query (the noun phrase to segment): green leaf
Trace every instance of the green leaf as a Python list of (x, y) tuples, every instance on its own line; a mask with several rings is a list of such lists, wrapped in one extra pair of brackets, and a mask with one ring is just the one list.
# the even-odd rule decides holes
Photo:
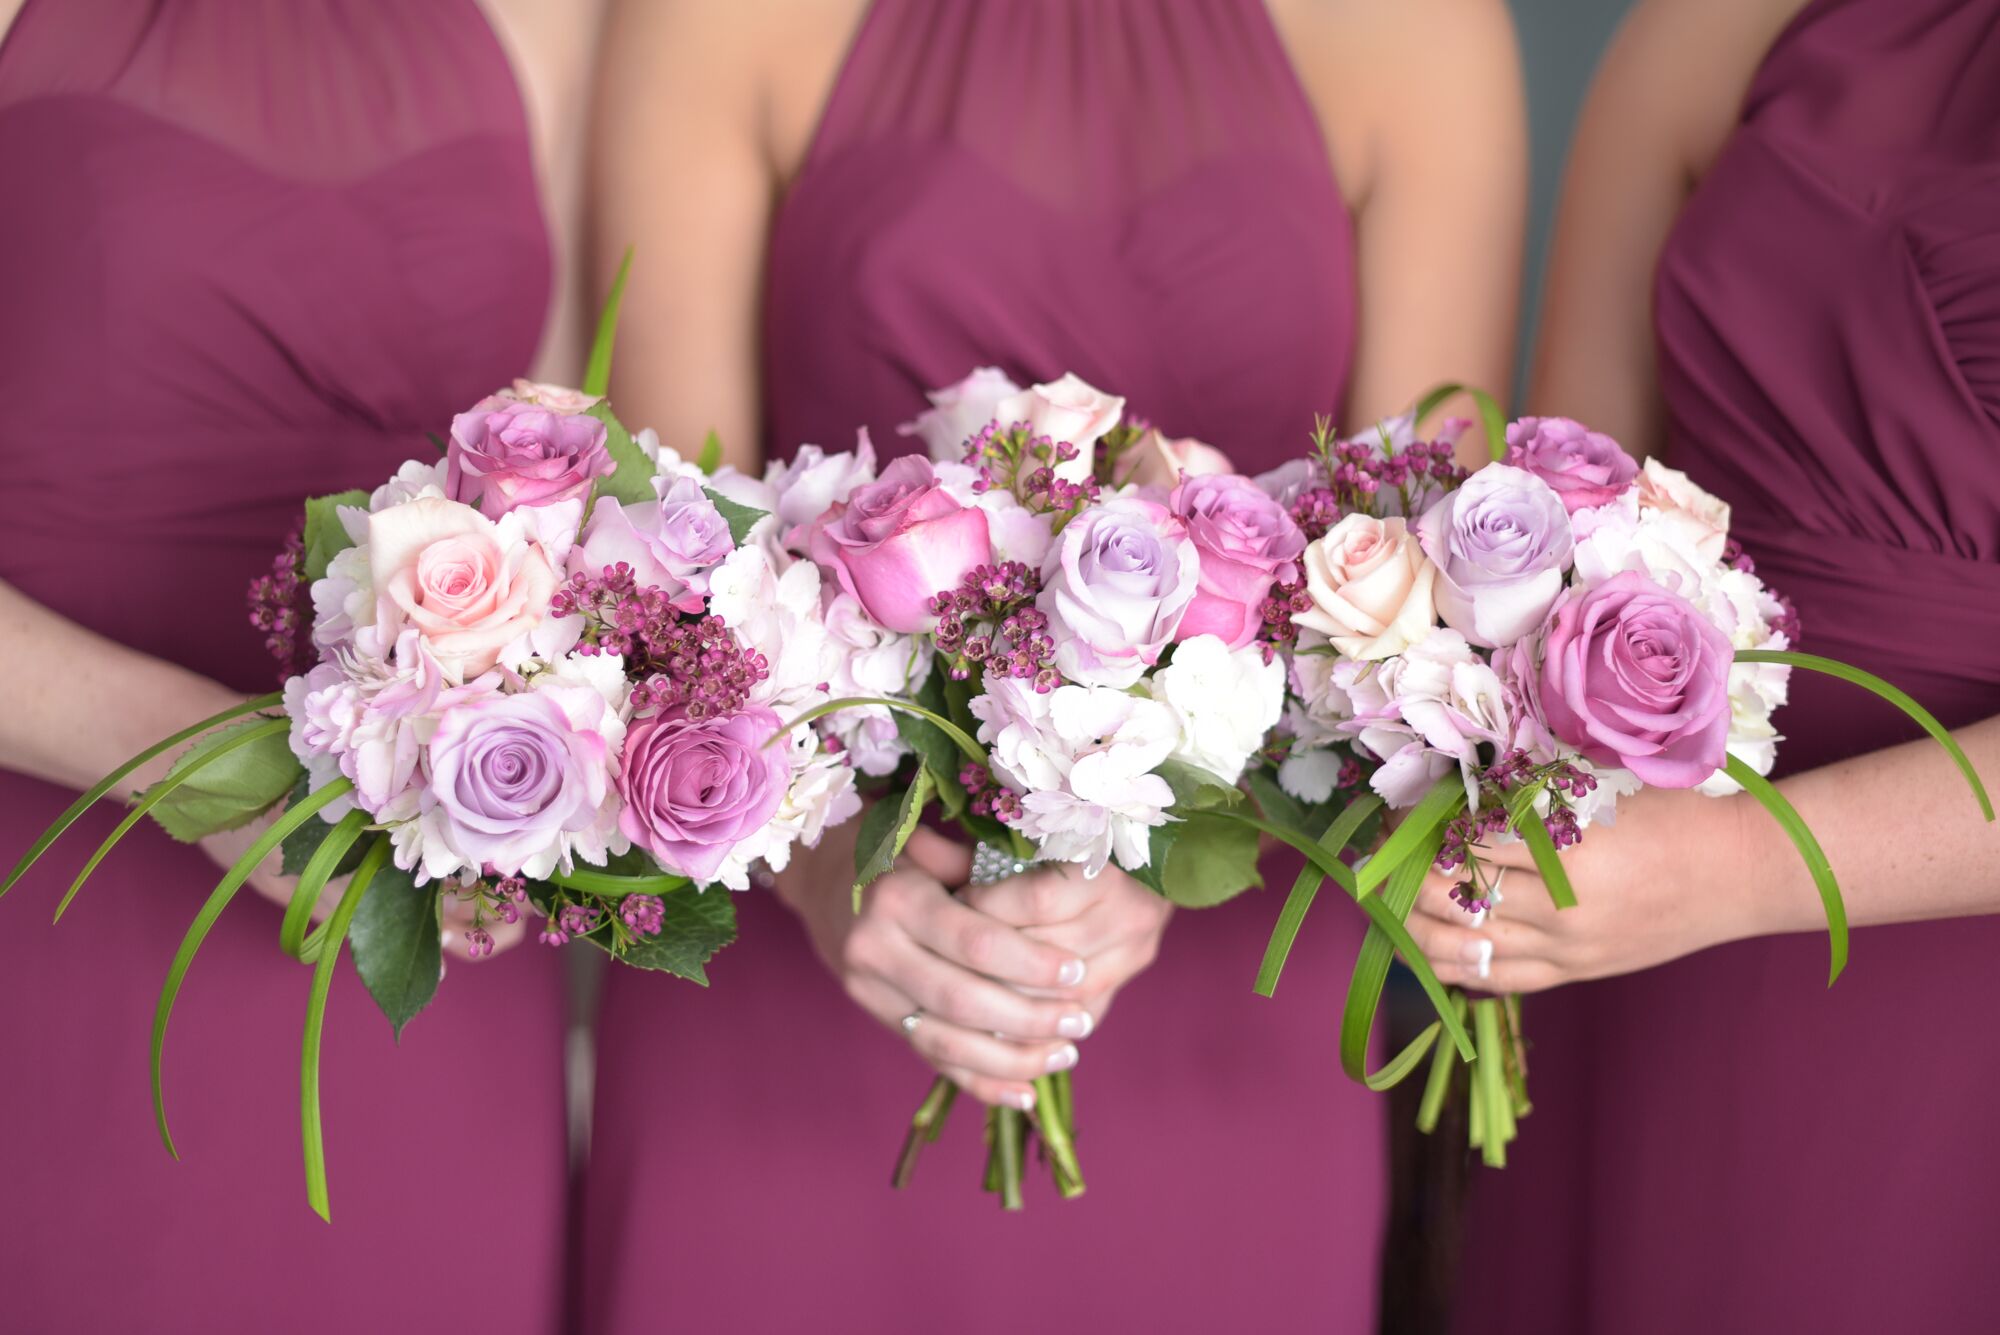
[(340, 948), (377, 872), (388, 856), (390, 843), (387, 837), (374, 841), (327, 924), (325, 941), (317, 958), (309, 994), (301, 1057), (301, 1129), (309, 1205), (323, 1220), (330, 1221), (319, 1092), (319, 1068), (324, 1016)]
[(929, 720), (899, 711), (892, 711), (891, 715), (901, 738), (916, 754), (922, 767), (930, 773), (941, 806), (948, 817), (957, 818), (966, 810), (968, 799), (957, 775), (963, 761), (958, 749), (944, 731)]
[(1260, 766), (1249, 769), (1244, 776), (1244, 781), (1259, 808), (1267, 819), (1291, 829), (1307, 830), (1316, 824), (1309, 819), (1304, 805), (1285, 791), (1270, 771)]
[(1174, 808), (1182, 813), (1238, 806), (1243, 800), (1242, 792), (1210, 772), (1181, 760), (1167, 759), (1154, 771), (1167, 781), (1174, 794)]
[(702, 473), (713, 475), (722, 464), (724, 456), (721, 439), (713, 429), (706, 434), (702, 447), (696, 459), (696, 465)]
[(716, 508), (726, 522), (734, 542), (740, 546), (746, 541), (750, 531), (768, 512), (740, 504), (712, 489), (704, 488), (704, 494)]
[(587, 362), (581, 389), (586, 394), (602, 396), (608, 392), (610, 370), (620, 309), (633, 258), (633, 248), (628, 246), (600, 313)]
[(577, 867), (568, 873), (558, 872), (544, 878), (551, 884), (604, 899), (617, 899), (633, 894), (667, 895), (692, 885), (688, 877), (659, 872), (628, 875)]
[(1741, 664), (1772, 663), (1828, 674), (1868, 690), (1897, 707), (1919, 725), (1947, 751), (1971, 788), (1985, 818), (1989, 823), (1995, 820), (1994, 806), (1974, 767), (1950, 732), (1932, 715), (1907, 694), (1881, 678), (1847, 664), (1819, 656), (1788, 651), (1745, 651), (1736, 652), (1734, 662)]
[[(1418, 1107), (1417, 1126), (1421, 1133), (1430, 1134), (1436, 1129), (1451, 1082), (1451, 1078), (1460, 1064), (1460, 1055), (1452, 1045), (1440, 1043), (1435, 1046), (1432, 1062)], [(1463, 992), (1453, 990), (1454, 1008), (1462, 1023), (1467, 1013), (1467, 999)]]
[[(864, 815), (856, 850), (857, 866), (853, 892), (855, 911), (859, 911), (862, 893), (866, 886), (890, 870), (917, 826), (933, 786), (928, 769), (919, 768), (911, 785), (904, 790), (899, 806), (892, 808), (885, 802), (878, 803)], [(893, 811), (893, 817), (881, 817), (877, 812)]]
[[(357, 868), (363, 855), (373, 850), (374, 844), (386, 842), (386, 838), (370, 841), (362, 840), (369, 815), (359, 807), (353, 807), (336, 826), (326, 827), (328, 834), (298, 874), (299, 878), (281, 924), (280, 944), (287, 954), (302, 960), (307, 959), (306, 938), (312, 912), (317, 906), (326, 885), (347, 861), (351, 851)], [(302, 794), (294, 801), (302, 801), (306, 795)]]
[(0, 896), (4, 896), (70, 826), (123, 779), (142, 766), (178, 745), (219, 725), (257, 711), (282, 704), (282, 693), (269, 693), (243, 702), (186, 728), (149, 747), (118, 767), (81, 795), (39, 836), (0, 884)]
[(657, 499), (653, 486), (657, 466), (635, 442), (631, 434), (617, 417), (607, 402), (598, 402), (585, 413), (605, 424), (607, 452), (614, 465), (614, 473), (597, 479), (593, 491), (593, 501), (608, 496), (627, 506)]
[(191, 843), (209, 835), (245, 825), (290, 793), (303, 771), (287, 742), (286, 728), (271, 729), (270, 724), (284, 720), (246, 720), (216, 731), (176, 760), (150, 809), (154, 820), (175, 839)]
[(861, 705), (877, 705), (925, 719), (943, 731), (967, 758), (983, 766), (991, 766), (987, 754), (967, 732), (949, 719), (910, 701), (887, 697), (844, 697), (825, 702), (809, 710), (782, 726), (764, 745), (771, 745), (794, 729), (840, 710)]
[[(1307, 862), (1301, 869), (1284, 906), (1267, 947), (1253, 990), (1261, 996), (1272, 996), (1303, 920), (1325, 878), (1313, 863)], [(1320, 847), (1337, 856), (1352, 842), (1355, 834), (1383, 805), (1379, 796), (1370, 792), (1357, 797), (1330, 822), (1319, 840)]]
[[(1355, 1081), (1377, 1089), (1386, 1088), (1397, 1061), (1378, 1074), (1368, 1072), (1368, 1049), (1376, 1015), (1392, 959), (1399, 949), (1430, 997), (1447, 1029), (1455, 1030), (1453, 1037), (1468, 1061), (1475, 1054), (1451, 998), (1437, 982), (1426, 960), (1403, 925), (1442, 842), (1441, 832), (1414, 848), (1393, 870), (1381, 895), (1364, 896), (1364, 906), (1373, 904), (1372, 925), (1358, 954), (1342, 1018), (1340, 1048), (1343, 1069)], [(1415, 1064), (1413, 1059), (1394, 1076), (1399, 1081)]]
[(1487, 438), (1490, 457), (1496, 461), (1504, 459), (1507, 452), (1505, 437), (1506, 420), (1496, 401), (1484, 390), (1458, 383), (1447, 383), (1433, 389), (1423, 396), (1413, 410), (1414, 421), (1418, 424), (1441, 404), (1459, 394), (1466, 394), (1473, 399)]
[(1789, 800), (1772, 784), (1735, 756), (1728, 755), (1723, 771), (1770, 812), (1798, 848), (1822, 900), (1828, 927), (1830, 954), (1829, 987), (1835, 982), (1844, 968), (1848, 954), (1848, 924), (1841, 893), (1828, 859), (1816, 838)]
[[(307, 822), (285, 840), (281, 848), (282, 871), (285, 876), (301, 875), (314, 855), (336, 827), (332, 824), (323, 820)], [(343, 861), (332, 871), (331, 876), (344, 875), (353, 872), (365, 850), (364, 846), (353, 846)], [(302, 772), (288, 799), (288, 805), (303, 800), (309, 790), (309, 776)]]
[(1138, 868), (1120, 868), (1133, 878), (1164, 897), (1166, 893), (1164, 870), (1169, 855), (1183, 822), (1169, 821), (1151, 828), (1149, 832), (1149, 856), (1147, 864)]
[(1188, 815), (1166, 851), (1159, 890), (1171, 902), (1182, 907), (1203, 908), (1223, 903), (1247, 889), (1263, 885), (1258, 869), (1259, 838), (1256, 830), (1205, 812)]
[(434, 999), (440, 980), (441, 950), (437, 885), (416, 886), (412, 874), (388, 863), (379, 870), (369, 894), (361, 901), (349, 934), (357, 971), (399, 1040), (402, 1029)]
[(1455, 816), (1465, 803), (1465, 790), (1461, 776), (1454, 770), (1444, 776), (1404, 818), (1398, 827), (1356, 875), (1356, 883), (1363, 893), (1379, 885), (1396, 866), (1400, 865), (1412, 849), (1429, 841), (1445, 822)]
[[(614, 956), (619, 962), (639, 968), (663, 972), (706, 986), (708, 981), (704, 965), (738, 937), (734, 901), (729, 891), (717, 888), (704, 890), (685, 885), (661, 896), (666, 911), (660, 935), (635, 939), (623, 952)], [(609, 926), (582, 938), (609, 952)]]
[(331, 558), (355, 544), (337, 515), (337, 508), (342, 506), (367, 508), (370, 493), (360, 490), (350, 490), (310, 499), (305, 502), (303, 573), (308, 582), (324, 578)]
[(1553, 840), (1543, 819), (1531, 808), (1515, 819), (1515, 828), (1528, 848), (1557, 910), (1574, 908), (1577, 902), (1572, 887)]
[(164, 1104), (162, 1074), (165, 1037), (179, 989), (194, 958), (207, 935), (249, 875), (274, 851), (281, 840), (297, 825), (314, 816), (321, 807), (351, 791), (352, 783), (342, 777), (324, 787), (300, 804), (281, 813), (228, 870), (198, 912), (176, 952), (155, 1009), (150, 1051), (150, 1082), (158, 1130), (169, 1153), (178, 1158), (168, 1125)]

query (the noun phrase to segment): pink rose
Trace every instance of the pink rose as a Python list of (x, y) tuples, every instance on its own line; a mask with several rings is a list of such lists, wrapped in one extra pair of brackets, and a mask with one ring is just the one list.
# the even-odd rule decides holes
[(1235, 470), (1228, 456), (1221, 450), (1193, 438), (1169, 439), (1156, 429), (1148, 430), (1119, 460), (1120, 484), (1169, 488), (1185, 477), (1233, 474)]
[(597, 418), (559, 411), (537, 404), (494, 397), (454, 419), (447, 448), (446, 493), (450, 498), (473, 505), (494, 520), (517, 507), (546, 505), (567, 499), (586, 499), (595, 478), (610, 475), (616, 469), (606, 447), (607, 426)]
[(423, 497), (368, 515), (368, 563), (375, 601), (375, 626), (381, 643), (394, 645), (405, 626), (415, 629), (448, 678), (454, 683), (492, 668), (506, 647), (536, 630), (544, 622), (559, 581), (548, 554), (518, 513), (496, 523), (468, 506), (433, 496)]
[(943, 488), (929, 460), (907, 455), (892, 462), (877, 481), (856, 487), (845, 503), (836, 506), (809, 529), (808, 546), (811, 556), (885, 628), (907, 634), (930, 630), (937, 622), (929, 603), (936, 594), (957, 587), (967, 572), (992, 560), (987, 514), (977, 507), (963, 505)]
[(1610, 436), (1591, 430), (1570, 419), (1526, 417), (1511, 423), (1506, 430), (1508, 453), (1505, 462), (1534, 474), (1556, 492), (1568, 512), (1600, 506), (1614, 500), (1630, 486), (1638, 470), (1638, 463)]
[(710, 880), (737, 844), (761, 830), (776, 813), (789, 787), (790, 773), (786, 747), (764, 745), (782, 726), (777, 715), (762, 706), (751, 706), (735, 714), (697, 721), (677, 714), (644, 716), (630, 723), (616, 786), (624, 804), (619, 817), (619, 830), (671, 870), (699, 884)]
[(813, 523), (835, 505), (847, 500), (855, 488), (875, 480), (877, 460), (867, 428), (859, 429), (854, 450), (828, 454), (816, 445), (801, 445), (791, 460), (773, 464), (767, 471), (765, 479), (775, 494), (775, 510), (781, 530), (789, 534), (795, 528)]
[(1004, 372), (992, 367), (980, 367), (954, 385), (926, 393), (933, 407), (897, 429), (901, 436), (917, 435), (923, 440), (932, 459), (941, 462), (963, 460), (967, 441), (996, 419), (996, 407), (1021, 391)]
[(726, 521), (695, 478), (683, 475), (668, 483), (664, 478), (654, 481), (660, 500), (624, 506), (614, 497), (601, 497), (595, 505), (581, 544), (570, 553), (569, 570), (595, 575), (620, 561), (632, 568), (637, 583), (665, 590), (675, 607), (687, 612), (701, 612), (707, 589), (707, 572), (728, 556), (735, 546)]
[(1262, 624), (1262, 605), (1275, 582), (1297, 578), (1297, 562), (1306, 547), (1306, 539), (1287, 511), (1250, 480), (1233, 474), (1194, 475), (1185, 473), (1169, 497), (1168, 508), (1182, 519), (1200, 558), (1197, 591), (1176, 632), (1183, 642), (1203, 634), (1216, 636), (1234, 650), (1252, 642)]
[(1348, 515), (1323, 536), (1306, 547), (1303, 560), (1312, 608), (1294, 615), (1295, 624), (1326, 634), (1339, 653), (1362, 660), (1384, 659), (1401, 653), (1435, 623), (1434, 586), (1437, 572), (1402, 517), (1380, 519), (1357, 513)]
[(1544, 643), (1539, 696), (1551, 732), (1592, 762), (1628, 768), (1645, 784), (1670, 788), (1697, 787), (1723, 765), (1731, 718), (1728, 679), (1734, 652), (1728, 638), (1686, 600), (1660, 587), (1642, 574), (1628, 570), (1587, 591), (1572, 591), (1557, 607)]
[(1678, 532), (1684, 536), (1695, 553), (1707, 562), (1721, 563), (1726, 545), (1731, 513), (1729, 505), (1692, 482), (1685, 473), (1665, 466), (1655, 459), (1648, 458), (1638, 478), (1637, 495), (1640, 508), (1657, 512)]
[(1119, 687), (1132, 686), (1173, 640), (1197, 590), (1200, 556), (1187, 534), (1187, 526), (1162, 504), (1136, 496), (1124, 496), (1085, 510), (1063, 528), (1043, 567), (1044, 586), (1036, 605), (1050, 619), (1057, 669), (1072, 682)]

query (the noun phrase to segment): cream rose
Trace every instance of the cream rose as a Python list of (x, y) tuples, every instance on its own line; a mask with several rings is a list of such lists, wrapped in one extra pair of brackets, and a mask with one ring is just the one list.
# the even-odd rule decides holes
[(1352, 658), (1379, 660), (1401, 653), (1435, 624), (1434, 584), (1437, 572), (1401, 517), (1382, 519), (1352, 513), (1305, 549), (1303, 561), (1312, 608), (1294, 615), (1295, 624), (1324, 633), (1340, 653)]
[(1635, 483), (1640, 509), (1656, 511), (1679, 531), (1694, 551), (1705, 561), (1720, 562), (1725, 547), (1730, 520), (1730, 506), (1692, 482), (1685, 473), (1665, 466), (1654, 459), (1648, 459)]
[(1193, 438), (1170, 439), (1156, 428), (1147, 431), (1120, 460), (1120, 484), (1171, 488), (1183, 477), (1234, 473), (1235, 468), (1222, 450)]
[[(428, 495), (368, 516), (368, 560), (375, 601), (375, 626), (383, 643), (393, 643), (405, 626), (416, 630), (450, 681), (460, 682), (492, 668), (509, 645), (532, 634), (546, 619), (559, 580), (550, 557), (522, 513), (512, 513), (495, 523), (471, 506)], [(572, 501), (563, 510), (581, 510)]]

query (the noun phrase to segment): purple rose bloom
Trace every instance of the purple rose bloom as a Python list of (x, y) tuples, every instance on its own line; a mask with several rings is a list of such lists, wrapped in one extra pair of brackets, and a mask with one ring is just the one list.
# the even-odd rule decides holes
[(504, 874), (547, 875), (567, 848), (565, 836), (586, 831), (596, 824), (609, 789), (609, 744), (604, 728), (615, 724), (601, 695), (589, 688), (556, 686), (518, 694), (476, 694), (442, 713), (428, 747), (428, 799), (445, 824), (444, 838), (468, 863)]
[(1233, 474), (1184, 475), (1169, 497), (1169, 509), (1182, 520), (1199, 555), (1197, 591), (1177, 629), (1176, 638), (1183, 641), (1204, 634), (1216, 635), (1234, 650), (1250, 643), (1262, 624), (1262, 604), (1276, 581), (1297, 579), (1297, 563), (1306, 546), (1305, 536), (1286, 511), (1252, 480)]
[(660, 500), (625, 506), (609, 495), (598, 499), (580, 544), (571, 551), (569, 572), (595, 575), (620, 561), (630, 566), (638, 583), (663, 589), (679, 610), (696, 613), (703, 609), (710, 571), (735, 549), (726, 521), (694, 477), (682, 476), (668, 484), (656, 479)]
[(1575, 542), (1563, 503), (1544, 482), (1522, 469), (1496, 463), (1478, 471), (1461, 486), (1443, 495), (1413, 526), (1425, 553), (1439, 571), (1434, 597), (1441, 619), (1476, 645), (1504, 648), (1539, 628), (1562, 589)]
[(1623, 766), (1648, 785), (1670, 788), (1696, 787), (1723, 765), (1731, 714), (1727, 680), (1734, 655), (1729, 639), (1685, 599), (1660, 587), (1641, 573), (1628, 570), (1589, 590), (1573, 593), (1557, 609), (1543, 649), (1539, 696), (1551, 732), (1594, 763)]
[(640, 717), (629, 726), (617, 785), (624, 804), (618, 823), (622, 832), (665, 866), (699, 884), (710, 880), (737, 844), (762, 828), (775, 814), (787, 790), (790, 776), (785, 747), (764, 745), (782, 726), (775, 712), (752, 705), (733, 715), (696, 721), (675, 713)]
[(1597, 507), (1616, 499), (1634, 483), (1639, 465), (1611, 436), (1593, 431), (1570, 419), (1526, 417), (1511, 423), (1505, 431), (1509, 449), (1505, 462), (1533, 473), (1559, 495), (1567, 511)]
[(495, 397), (454, 418), (447, 448), (447, 493), (451, 499), (474, 506), (495, 520), (517, 507), (546, 505), (568, 499), (586, 497), (595, 478), (612, 474), (615, 466), (606, 448), (607, 425), (597, 418)]
[(1068, 680), (1121, 687), (1133, 685), (1173, 639), (1196, 593), (1201, 559), (1183, 524), (1163, 504), (1128, 495), (1086, 510), (1064, 527), (1043, 565), (1044, 587), (1036, 606), (1051, 619), (1056, 667)]
[(970, 570), (993, 561), (987, 514), (977, 507), (966, 506), (945, 490), (929, 460), (910, 454), (888, 464), (878, 480), (855, 487), (844, 504), (837, 505), (811, 527), (806, 539), (812, 558), (884, 628), (903, 633), (927, 632), (937, 624), (929, 603), (936, 594), (956, 588)]

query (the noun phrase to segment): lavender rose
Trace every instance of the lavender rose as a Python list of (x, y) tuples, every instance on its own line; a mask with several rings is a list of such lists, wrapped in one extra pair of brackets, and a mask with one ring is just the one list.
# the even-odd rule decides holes
[(655, 479), (660, 500), (625, 506), (609, 495), (598, 499), (580, 544), (570, 552), (569, 571), (596, 575), (606, 567), (622, 562), (631, 567), (638, 583), (664, 589), (677, 609), (699, 613), (707, 591), (707, 572), (726, 558), (735, 547), (726, 521), (695, 478), (684, 476), (672, 480)]
[(810, 529), (807, 546), (812, 557), (885, 628), (904, 633), (929, 631), (937, 621), (929, 606), (933, 595), (956, 587), (967, 572), (992, 560), (987, 514), (979, 508), (964, 505), (943, 488), (930, 461), (914, 455), (892, 461), (877, 481), (856, 487), (844, 504), (835, 507)]
[[(426, 830), (440, 826), (442, 841), (466, 866), (495, 869), (502, 874), (547, 875), (567, 853), (569, 838), (597, 827), (610, 786), (609, 752), (619, 724), (602, 696), (588, 687), (560, 686), (516, 694), (478, 693), (444, 711), (429, 742)], [(424, 859), (429, 868), (440, 866), (446, 850), (428, 847)]]
[(695, 720), (676, 713), (643, 717), (629, 725), (617, 787), (624, 804), (619, 817), (619, 830), (671, 870), (700, 883), (710, 880), (735, 846), (770, 822), (786, 794), (790, 775), (785, 748), (764, 745), (782, 726), (777, 714), (761, 706), (751, 706), (725, 717)]
[(1613, 501), (1634, 482), (1639, 464), (1612, 438), (1569, 419), (1526, 417), (1509, 424), (1505, 433), (1509, 449), (1505, 462), (1534, 474), (1558, 494), (1567, 511), (1591, 508)]
[(1183, 642), (1203, 634), (1218, 636), (1232, 650), (1251, 643), (1262, 623), (1262, 604), (1276, 581), (1295, 579), (1307, 539), (1286, 511), (1251, 480), (1234, 474), (1184, 475), (1169, 497), (1168, 508), (1183, 521), (1200, 558), (1197, 591), (1176, 632)]
[(1563, 502), (1546, 483), (1522, 469), (1496, 463), (1475, 473), (1465, 484), (1441, 497), (1412, 527), (1428, 556), (1439, 572), (1435, 596), (1441, 619), (1476, 645), (1503, 648), (1539, 628), (1560, 592), (1575, 542)]
[(541, 506), (568, 499), (586, 497), (595, 478), (612, 474), (615, 466), (606, 448), (606, 424), (594, 417), (552, 410), (545, 406), (495, 397), (454, 418), (447, 450), (446, 489), (449, 498), (473, 505), (494, 520), (520, 506)]
[(1050, 618), (1057, 668), (1069, 679), (1087, 684), (1123, 687), (1134, 684), (1173, 639), (1197, 591), (1201, 558), (1182, 521), (1162, 504), (1129, 495), (1084, 511), (1063, 529), (1043, 568), (1044, 587), (1036, 606)]
[(1592, 762), (1629, 768), (1643, 783), (1666, 788), (1694, 788), (1723, 765), (1731, 715), (1727, 680), (1734, 653), (1728, 639), (1691, 604), (1637, 572), (1623, 572), (1590, 590), (1574, 592), (1558, 606), (1544, 644), (1538, 694), (1551, 732)]

